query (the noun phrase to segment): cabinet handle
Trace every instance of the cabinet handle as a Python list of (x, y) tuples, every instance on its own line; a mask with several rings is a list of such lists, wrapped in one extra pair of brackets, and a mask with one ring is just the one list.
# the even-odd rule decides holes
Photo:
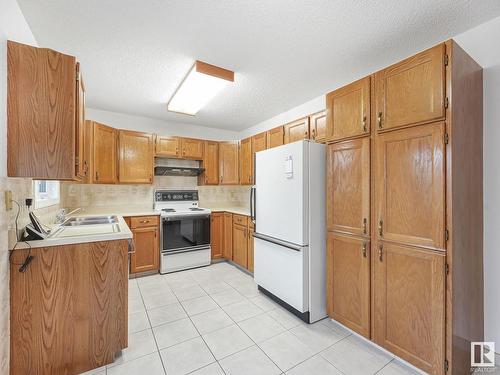
[(312, 131), (312, 137), (314, 141), (316, 138), (316, 131), (314, 128)]
[(145, 223), (149, 223), (151, 221), (149, 220), (141, 220), (140, 223), (145, 224)]
[(383, 244), (379, 245), (378, 254), (379, 258), (379, 262), (380, 260), (382, 263), (383, 259), (383, 245), (381, 245)]
[(367, 234), (367, 218), (364, 218), (363, 221), (363, 234)]
[(364, 115), (362, 121), (362, 126), (363, 132), (367, 132), (366, 116), (367, 115)]
[(99, 173), (97, 170), (95, 173), (95, 177), (96, 181), (99, 180)]
[(223, 177), (221, 174), (220, 179), (220, 183), (223, 183)]
[(128, 242), (128, 254), (134, 254), (135, 252), (135, 243), (134, 245), (133, 239), (129, 239)]
[(382, 121), (382, 112), (379, 112), (377, 117), (377, 121), (379, 129), (382, 129), (383, 128)]
[(367, 256), (367, 247), (366, 243), (363, 243), (362, 248), (361, 247), (363, 257), (366, 258)]
[(383, 235), (383, 222), (384, 221), (380, 220), (378, 226), (378, 232), (380, 237), (384, 236)]

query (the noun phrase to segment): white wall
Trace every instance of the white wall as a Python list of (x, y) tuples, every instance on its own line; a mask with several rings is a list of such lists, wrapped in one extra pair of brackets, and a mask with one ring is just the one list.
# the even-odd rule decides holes
[(483, 77), (484, 87), (484, 176), (483, 180), (484, 186), (484, 272), (485, 310), (485, 340), (497, 342), (496, 352), (500, 352), (500, 294), (499, 290), (500, 282), (500, 253), (499, 249), (500, 239), (500, 148), (498, 144), (500, 137), (500, 50), (498, 42), (500, 35), (500, 17), (457, 36), (455, 39), (465, 51), (475, 59), (484, 69)]
[(162, 135), (173, 135), (198, 138), (214, 140), (236, 140), (240, 139), (240, 133), (227, 130), (200, 126), (182, 123), (169, 122), (161, 120), (131, 115), (88, 108), (86, 110), (86, 118), (100, 122), (116, 128), (140, 131)]
[(7, 95), (7, 40), (12, 40), (31, 45), (36, 45), (36, 41), (15, 0), (0, 0), (0, 177), (6, 177), (7, 149), (7, 109), (6, 105)]

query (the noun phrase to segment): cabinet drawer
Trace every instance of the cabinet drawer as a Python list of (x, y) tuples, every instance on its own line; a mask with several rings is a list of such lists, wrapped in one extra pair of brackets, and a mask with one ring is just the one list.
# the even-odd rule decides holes
[(141, 216), (139, 217), (131, 217), (130, 219), (131, 225), (131, 229), (146, 227), (157, 226), (158, 224), (158, 216)]
[(233, 214), (233, 224), (244, 225), (242, 226), (247, 226), (247, 216), (243, 215), (235, 214)]

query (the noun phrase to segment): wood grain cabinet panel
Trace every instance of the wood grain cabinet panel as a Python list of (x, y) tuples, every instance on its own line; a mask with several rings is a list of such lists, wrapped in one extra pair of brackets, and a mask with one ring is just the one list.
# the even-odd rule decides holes
[(118, 240), (30, 249), (30, 254), (35, 257), (24, 272), (19, 272), (19, 266), (28, 254), (28, 250), (17, 250), (12, 255), (10, 267), (10, 373), (46, 375), (63, 374), (78, 374), (113, 362), (115, 353), (128, 346), (128, 241)]
[(213, 212), (211, 215), (211, 224), (210, 228), (211, 234), (211, 255), (212, 259), (220, 258), (223, 256), (224, 238), (224, 212)]
[(203, 140), (198, 139), (186, 138), (182, 138), (181, 145), (182, 143), (182, 158), (189, 159), (199, 160), (203, 160), (204, 143)]
[(370, 87), (371, 77), (366, 77), (330, 93), (326, 95), (327, 112), (326, 137), (327, 141), (335, 141), (365, 135), (370, 133)]
[(378, 130), (390, 129), (425, 122), (434, 121), (445, 117), (445, 44), (443, 43), (391, 66), (375, 74), (375, 114)]
[(284, 125), (284, 144), (292, 143), (301, 140), (309, 139), (309, 116), (304, 118), (300, 119)]
[(248, 230), (248, 234), (247, 255), (247, 268), (252, 274), (254, 271), (254, 239), (253, 235), (254, 231), (254, 224), (253, 222), (249, 220)]
[(251, 184), (255, 184), (255, 155), (256, 153), (267, 149), (267, 132), (263, 132), (258, 134), (251, 137), (251, 147), (252, 151), (251, 162)]
[(133, 183), (140, 184), (142, 183), (151, 184), (153, 179), (153, 164), (154, 158), (153, 151), (153, 136), (150, 134), (139, 132), (124, 130), (119, 130), (119, 179), (120, 183)]
[(309, 117), (311, 135), (311, 139), (319, 143), (324, 143), (326, 140), (326, 110), (314, 114)]
[(200, 185), (218, 185), (219, 181), (219, 146), (218, 142), (214, 141), (204, 141), (204, 153), (203, 157), (202, 166), (205, 169), (202, 175), (199, 176), (198, 181)]
[(444, 362), (445, 296), (445, 254), (394, 244), (380, 242), (373, 252), (374, 288), (374, 338), (375, 342), (430, 374), (444, 374)]
[[(131, 256), (131, 273), (136, 273), (148, 271), (159, 270), (159, 230), (158, 226), (151, 226), (147, 227), (139, 226), (132, 230), (134, 242), (134, 252)], [(137, 218), (132, 218), (132, 228), (134, 225), (133, 220)]]
[(329, 270), (327, 280), (327, 303), (329, 316), (358, 333), (368, 338), (370, 338), (370, 242), (365, 239), (335, 234), (329, 231), (327, 245), (327, 269)]
[(328, 230), (366, 236), (370, 234), (370, 138), (367, 137), (328, 145), (327, 150), (327, 226)]
[(445, 248), (445, 146), (444, 142), (445, 130), (444, 122), (426, 125), (379, 134), (376, 140), (376, 167), (375, 176), (377, 233), (380, 238), (397, 242), (439, 249)]
[(219, 142), (219, 168), (220, 178), (219, 182), (223, 185), (239, 185), (239, 143), (231, 141), (226, 141), (224, 142)]
[(168, 157), (173, 157), (175, 158), (181, 155), (180, 149), (181, 151), (181, 138), (172, 136), (156, 136), (155, 147), (155, 153), (157, 156)]
[(118, 135), (118, 131), (111, 127), (95, 122), (90, 121), (86, 123), (89, 144), (87, 146), (89, 171), (88, 182), (100, 184), (113, 184), (117, 182), (117, 169), (118, 163), (117, 159), (118, 153), (117, 149)]
[(7, 148), (7, 168), (9, 177), (27, 177), (41, 179), (70, 180), (79, 179), (76, 158), (80, 148), (80, 130), (78, 126), (80, 119), (78, 98), (77, 65), (75, 57), (67, 55), (48, 49), (34, 47), (14, 42), (7, 41)]
[(88, 172), (88, 164), (85, 158), (85, 89), (79, 62), (76, 66), (77, 73), (76, 88), (76, 143), (75, 151), (76, 169), (75, 173), (77, 178), (81, 180), (86, 179)]
[(284, 128), (283, 126), (279, 126), (277, 127), (267, 131), (266, 133), (267, 141), (267, 148), (273, 148), (284, 144)]
[(247, 269), (248, 263), (247, 255), (248, 251), (248, 233), (247, 226), (239, 225), (234, 224), (233, 227), (233, 261), (240, 266)]
[(233, 258), (233, 219), (233, 215), (229, 212), (224, 212), (224, 237), (223, 252), (223, 256), (225, 259), (232, 260)]
[(240, 179), (240, 185), (251, 185), (253, 180), (252, 175), (253, 175), (252, 170), (252, 138), (247, 138), (240, 141), (240, 150), (239, 159), (240, 163), (239, 167)]

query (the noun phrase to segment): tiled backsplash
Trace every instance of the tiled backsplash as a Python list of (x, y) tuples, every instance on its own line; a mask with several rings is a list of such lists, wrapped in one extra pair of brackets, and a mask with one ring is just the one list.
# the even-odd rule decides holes
[(216, 207), (220, 208), (229, 207), (238, 207), (249, 208), (250, 200), (249, 201), (250, 191), (250, 186), (199, 186), (199, 196), (200, 206), (205, 207)]

